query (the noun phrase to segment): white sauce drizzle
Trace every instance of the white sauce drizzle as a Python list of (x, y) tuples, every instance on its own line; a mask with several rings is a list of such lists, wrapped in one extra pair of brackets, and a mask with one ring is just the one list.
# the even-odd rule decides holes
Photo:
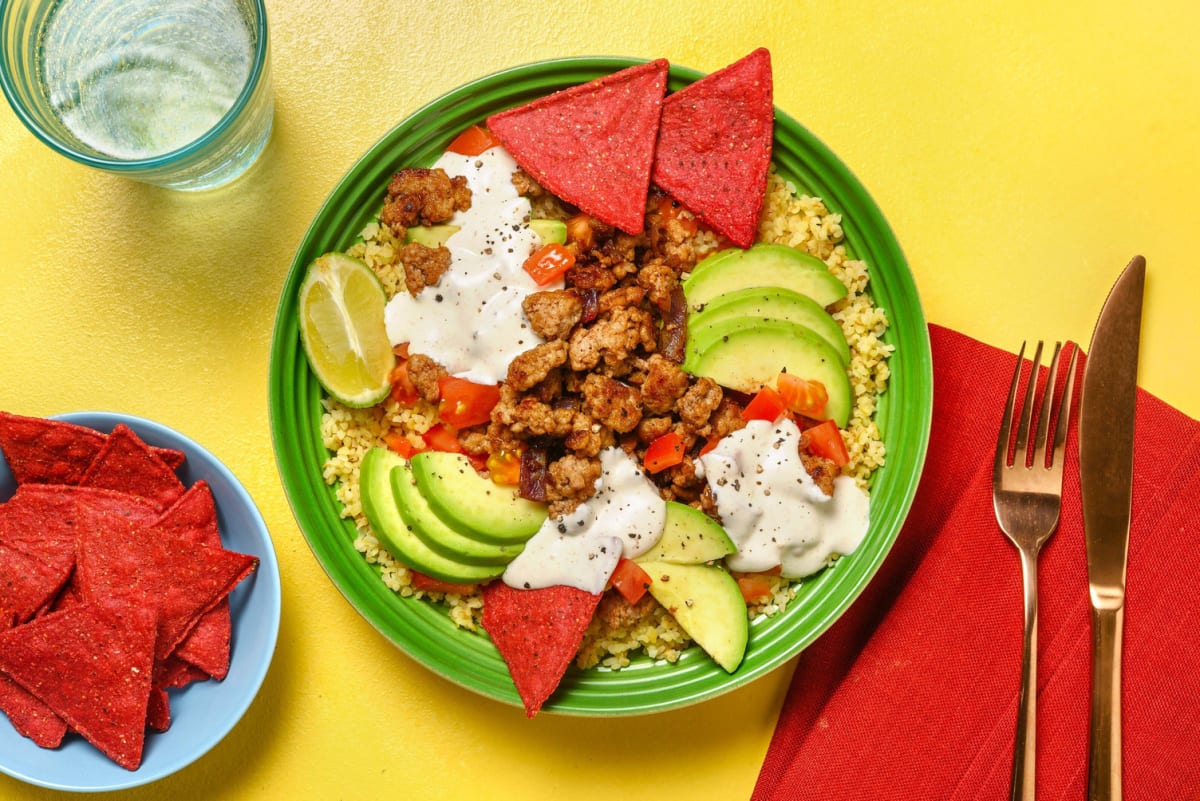
[(518, 165), (503, 148), (494, 147), (475, 157), (446, 152), (433, 166), (442, 168), (450, 176), (464, 176), (472, 193), (471, 208), (457, 213), (447, 223), (461, 228), (445, 242), (451, 253), (451, 264), (437, 285), (424, 288), (416, 297), (402, 291), (386, 305), (385, 320), (389, 338), (394, 345), (409, 341), (411, 352), (426, 355), (445, 366), (450, 374), (479, 383), (496, 384), (504, 378), (512, 358), (544, 341), (531, 330), (520, 303), (529, 294), (537, 290), (562, 288), (562, 280), (540, 288), (523, 269), (524, 260), (541, 244), (538, 236), (528, 225), (531, 209), (529, 201), (518, 195), (511, 178)]
[(833, 497), (825, 496), (806, 472), (798, 452), (800, 430), (789, 418), (775, 422), (751, 421), (744, 428), (726, 435), (701, 461), (724, 528), (739, 549), (725, 560), (730, 569), (750, 572), (768, 570), (781, 565), (783, 575), (794, 579), (810, 575), (829, 564), (833, 556), (852, 553), (861, 541), (868, 527), (869, 498), (850, 477), (841, 475), (835, 480)]
[(504, 572), (503, 579), (510, 587), (531, 589), (559, 585), (568, 585), (594, 594), (602, 592), (620, 557), (632, 558), (646, 552), (658, 542), (665, 525), (666, 507), (655, 486), (642, 472), (635, 461), (619, 448), (610, 447), (600, 453), (602, 473), (596, 484), (596, 493), (572, 513), (557, 519), (548, 519)]

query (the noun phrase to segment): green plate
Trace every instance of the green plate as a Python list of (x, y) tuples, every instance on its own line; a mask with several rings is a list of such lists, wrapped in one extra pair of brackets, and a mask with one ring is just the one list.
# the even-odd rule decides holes
[[(322, 252), (347, 249), (380, 206), (388, 179), (398, 167), (431, 165), (456, 133), (496, 112), (574, 84), (582, 83), (640, 62), (632, 59), (605, 57), (544, 61), (506, 70), (464, 85), (423, 107), (384, 136), (347, 173), (318, 212), (299, 247), (281, 294), (272, 342), (269, 387), (272, 435), (282, 482), (296, 518), (316, 558), (345, 597), (381, 633), (419, 663), (466, 688), (519, 707), (521, 702), (502, 660), (486, 635), (457, 630), (439, 606), (397, 596), (383, 585), (376, 572), (353, 547), (354, 525), (340, 518), (333, 490), (323, 482), (321, 466), (327, 455), (319, 433), (321, 391), (305, 360), (298, 328), (297, 294), (306, 266)], [(773, 157), (779, 169), (803, 191), (823, 198), (831, 210), (842, 213), (848, 253), (867, 262), (871, 271), (870, 292), (892, 321), (885, 340), (894, 345), (889, 389), (880, 400), (877, 419), (887, 448), (887, 464), (874, 476), (869, 532), (857, 551), (804, 583), (784, 614), (753, 622), (745, 660), (736, 673), (728, 675), (697, 648), (688, 649), (674, 665), (641, 658), (621, 671), (570, 669), (544, 712), (609, 716), (664, 711), (704, 700), (744, 685), (786, 662), (822, 634), (858, 596), (889, 551), (909, 510), (925, 458), (932, 408), (932, 373), (928, 332), (914, 282), (892, 231), (865, 189), (835, 155), (791, 117), (777, 109)], [(668, 88), (676, 90), (702, 76), (694, 70), (672, 66)]]

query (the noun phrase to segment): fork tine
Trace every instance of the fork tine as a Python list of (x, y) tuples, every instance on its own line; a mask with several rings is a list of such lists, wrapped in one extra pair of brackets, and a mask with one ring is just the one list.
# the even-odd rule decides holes
[(1045, 447), (1048, 434), (1051, 414), (1053, 409), (1061, 349), (1061, 343), (1056, 341), (1049, 366), (1047, 378), (1042, 391), (1041, 402), (1038, 413), (1037, 429), (1034, 442), (1034, 465), (1048, 466), (1049, 462)]
[(1079, 350), (1077, 346), (1072, 348), (1067, 377), (1062, 391), (1057, 418), (1055, 422), (1055, 432), (1053, 448), (1051, 455), (1051, 464), (1061, 468), (1064, 454), (1066, 441), (1072, 413), (1072, 406), (1077, 364), (1077, 358)]
[(1011, 429), (1011, 421), (1014, 416), (1015, 400), (1020, 378), (1026, 344), (1023, 340), (1017, 356), (1016, 364), (1006, 403), (1003, 412), (997, 440), (997, 448), (994, 463), (994, 473), (1007, 466)]
[(1029, 465), (1029, 458), (1027, 447), (1033, 408), (1033, 401), (1037, 383), (1043, 344), (1039, 339), (1032, 360), (1032, 365), (1021, 410), (1021, 417), (1018, 427), (1014, 453), (1014, 463)]

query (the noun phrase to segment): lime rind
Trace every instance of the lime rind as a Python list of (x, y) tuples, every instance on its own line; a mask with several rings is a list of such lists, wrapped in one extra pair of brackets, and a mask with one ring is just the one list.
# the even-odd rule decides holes
[(330, 396), (344, 405), (359, 408), (373, 405), (383, 400), (391, 390), (389, 376), (395, 365), (395, 356), (387, 336), (384, 314), (387, 297), (380, 280), (364, 262), (341, 253), (327, 253), (312, 261), (299, 290), (299, 328), (307, 360), (317, 380)]

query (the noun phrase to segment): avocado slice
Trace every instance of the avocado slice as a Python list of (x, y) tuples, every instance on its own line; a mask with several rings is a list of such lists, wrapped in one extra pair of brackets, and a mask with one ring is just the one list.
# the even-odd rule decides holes
[(790, 321), (811, 330), (834, 347), (844, 367), (849, 365), (850, 349), (841, 326), (817, 303), (807, 296), (780, 287), (762, 287), (738, 290), (718, 296), (707, 304), (702, 311), (689, 315), (688, 326), (688, 355), (702, 349), (711, 342), (710, 328), (717, 322), (739, 318), (776, 319)]
[(721, 526), (704, 512), (676, 501), (667, 501), (664, 529), (658, 542), (648, 551), (634, 560), (638, 563), (660, 561), (676, 564), (701, 564), (717, 560), (736, 552), (736, 546)]
[(699, 311), (711, 300), (728, 292), (751, 287), (778, 286), (810, 297), (820, 305), (826, 307), (846, 296), (849, 291), (821, 260), (790, 246), (764, 243), (755, 245), (747, 250), (722, 251), (703, 260), (682, 284), (690, 308)]
[(790, 322), (778, 320), (753, 320), (753, 325), (745, 326), (745, 320), (734, 319), (714, 324), (711, 328), (712, 341), (685, 368), (694, 375), (708, 377), (724, 387), (747, 393), (755, 393), (765, 385), (774, 388), (779, 373), (786, 371), (804, 379), (820, 381), (827, 391), (826, 417), (833, 419), (840, 428), (846, 428), (853, 400), (853, 394), (848, 375), (836, 351), (825, 341), (809, 330)]
[(742, 661), (747, 643), (749, 624), (745, 602), (735, 580), (721, 565), (675, 564), (664, 561), (637, 561), (651, 579), (649, 590), (652, 596), (672, 614), (683, 630), (725, 670), (732, 673)]
[(442, 225), (420, 226), (411, 227), (407, 229), (406, 243), (414, 243), (421, 244), (434, 249), (445, 244), (449, 238), (460, 230), (460, 226), (447, 224)]
[(499, 485), (478, 474), (463, 454), (429, 451), (414, 455), (412, 462), (413, 475), (418, 487), (434, 513), (453, 529), (482, 542), (503, 545), (522, 544), (536, 533), (548, 516), (545, 505), (522, 499), (515, 489)]
[(542, 218), (534, 218), (529, 221), (530, 227), (540, 238), (543, 245), (555, 243), (562, 244), (566, 242), (566, 223), (561, 220)]
[(524, 549), (524, 543), (504, 545), (479, 541), (465, 533), (455, 530), (436, 514), (422, 495), (414, 478), (411, 463), (393, 467), (390, 478), (395, 498), (414, 534), (432, 550), (451, 560), (467, 564), (490, 565), (506, 565)]
[(360, 466), (360, 496), (364, 513), (382, 544), (395, 559), (413, 569), (437, 579), (453, 583), (475, 583), (491, 579), (504, 571), (504, 565), (467, 565), (447, 558), (430, 549), (417, 537), (394, 496), (391, 479), (393, 469), (407, 468), (407, 462), (397, 454), (385, 448), (375, 446), (366, 453)]

